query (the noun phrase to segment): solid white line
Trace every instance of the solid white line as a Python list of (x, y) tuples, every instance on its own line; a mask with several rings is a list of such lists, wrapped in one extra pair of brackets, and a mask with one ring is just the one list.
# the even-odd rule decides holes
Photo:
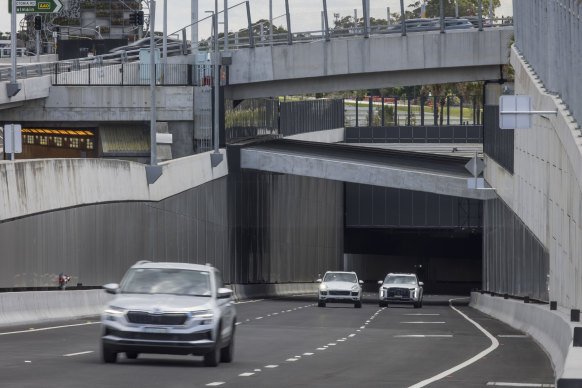
[(400, 322), (403, 324), (444, 324), (447, 322), (441, 321), (436, 322), (438, 321), (433, 322), (427, 321), (409, 321), (407, 322)]
[(451, 338), (454, 336), (452, 335), (395, 335), (394, 338)]
[(553, 384), (548, 384), (528, 383), (520, 383), (500, 382), (489, 382), (488, 381), (487, 386), (495, 386), (516, 387), (555, 387), (555, 385)]
[(56, 329), (73, 327), (90, 325), (99, 324), (102, 322), (85, 322), (87, 323), (75, 324), (58, 326), (42, 328), (35, 329), (31, 329), (19, 331), (9, 332), (0, 333), (0, 336), (5, 335), (17, 334), (24, 333), (28, 333), (40, 331), (52, 330)]
[(225, 382), (213, 382), (211, 383), (205, 385), (207, 386), (219, 386), (225, 384)]
[(498, 337), (503, 338), (527, 338), (530, 336), (526, 335), (498, 335)]
[(63, 355), (64, 357), (68, 357), (80, 355), (89, 354), (95, 352), (93, 351), (83, 351), (85, 352), (81, 352), (68, 354)]
[(480, 325), (452, 305), (452, 301), (460, 299), (463, 300), (468, 298), (449, 299), (449, 305), (451, 308), (462, 316), (476, 327), (490, 339), (491, 345), (486, 349), (470, 359), (433, 377), (429, 378), (409, 387), (410, 388), (418, 388), (423, 387), (448, 376), (474, 363), (493, 351), (499, 346), (498, 340)]

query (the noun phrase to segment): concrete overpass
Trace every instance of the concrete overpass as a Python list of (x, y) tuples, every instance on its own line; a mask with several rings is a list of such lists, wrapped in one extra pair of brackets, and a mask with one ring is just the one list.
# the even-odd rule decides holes
[(436, 31), (410, 33), (404, 36), (399, 34), (373, 35), (369, 37), (337, 38), (327, 42), (323, 40), (302, 44), (260, 47), (253, 49), (236, 50), (232, 52), (232, 64), (229, 69), (229, 85), (226, 89), (226, 96), (233, 99), (348, 90), (355, 90), (403, 86), (486, 80), (496, 80), (501, 78), (500, 67), (508, 62), (509, 47), (513, 30), (513, 26), (483, 29), (451, 30), (444, 33)]
[(338, 144), (329, 144), (290, 140), (275, 140), (240, 147), (240, 168), (335, 180), (340, 181), (426, 192), (451, 196), (484, 200), (497, 197), (493, 189), (470, 189), (467, 185), (467, 178), (472, 177), (463, 166), (468, 162), (468, 158), (392, 150), (378, 149)]

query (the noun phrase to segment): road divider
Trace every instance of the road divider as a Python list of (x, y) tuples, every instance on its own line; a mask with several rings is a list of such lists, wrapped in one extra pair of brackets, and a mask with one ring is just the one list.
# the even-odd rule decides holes
[(580, 322), (570, 322), (569, 311), (560, 307), (551, 311), (548, 305), (528, 303), (516, 300), (501, 298), (475, 292), (471, 294), (470, 306), (503, 322), (529, 335), (539, 343), (550, 357), (554, 368), (556, 379), (556, 386), (559, 388), (582, 387), (582, 347), (574, 346), (574, 329), (582, 329)]

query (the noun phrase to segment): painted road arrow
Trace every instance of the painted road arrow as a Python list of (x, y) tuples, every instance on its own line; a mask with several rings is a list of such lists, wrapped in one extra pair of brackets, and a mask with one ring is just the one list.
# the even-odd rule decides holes
[[(57, 13), (62, 9), (62, 5), (61, 0), (16, 0), (16, 13)], [(9, 13), (11, 13), (12, 5), (12, 0), (9, 0), (8, 5), (9, 9)]]

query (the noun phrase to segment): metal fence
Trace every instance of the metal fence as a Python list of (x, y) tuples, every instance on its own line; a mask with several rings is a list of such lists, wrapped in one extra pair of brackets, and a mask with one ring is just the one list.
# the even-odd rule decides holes
[(344, 127), (344, 102), (340, 99), (323, 99), (319, 100), (313, 100), (284, 102), (280, 104), (280, 124), (279, 129), (281, 135), (286, 136), (303, 133)]
[[(51, 79), (53, 85), (82, 86), (146, 86), (150, 84), (150, 65), (137, 62), (102, 65), (82, 62), (62, 62), (54, 64)], [(196, 86), (210, 83), (211, 66), (199, 66), (184, 64), (155, 64), (155, 81), (157, 86)]]
[(523, 297), (528, 296), (534, 299), (545, 301), (549, 301), (548, 278), (550, 273), (549, 264), (549, 252), (513, 211), (501, 199), (497, 199), (484, 202), (483, 255), (483, 287), (486, 291), (490, 291), (501, 294), (507, 293), (511, 295)]
[(448, 96), (390, 97), (370, 97), (350, 99), (345, 100), (346, 111), (345, 116), (345, 126), (349, 127), (418, 126), (480, 125), (482, 122), (482, 115), (483, 109), (480, 96), (473, 95), (467, 96), (448, 95)]
[(330, 129), (343, 128), (344, 117), (343, 100), (339, 99), (328, 99), (297, 101), (282, 101), (270, 99), (250, 99), (235, 106), (233, 101), (227, 101), (225, 123), (227, 143), (235, 139), (267, 135), (279, 135), (284, 136)]
[(548, 91), (560, 95), (577, 121), (582, 123), (582, 72), (580, 68), (582, 61), (582, 2), (578, 0), (514, 0), (515, 36), (515, 44), (526, 60), (540, 77)]

